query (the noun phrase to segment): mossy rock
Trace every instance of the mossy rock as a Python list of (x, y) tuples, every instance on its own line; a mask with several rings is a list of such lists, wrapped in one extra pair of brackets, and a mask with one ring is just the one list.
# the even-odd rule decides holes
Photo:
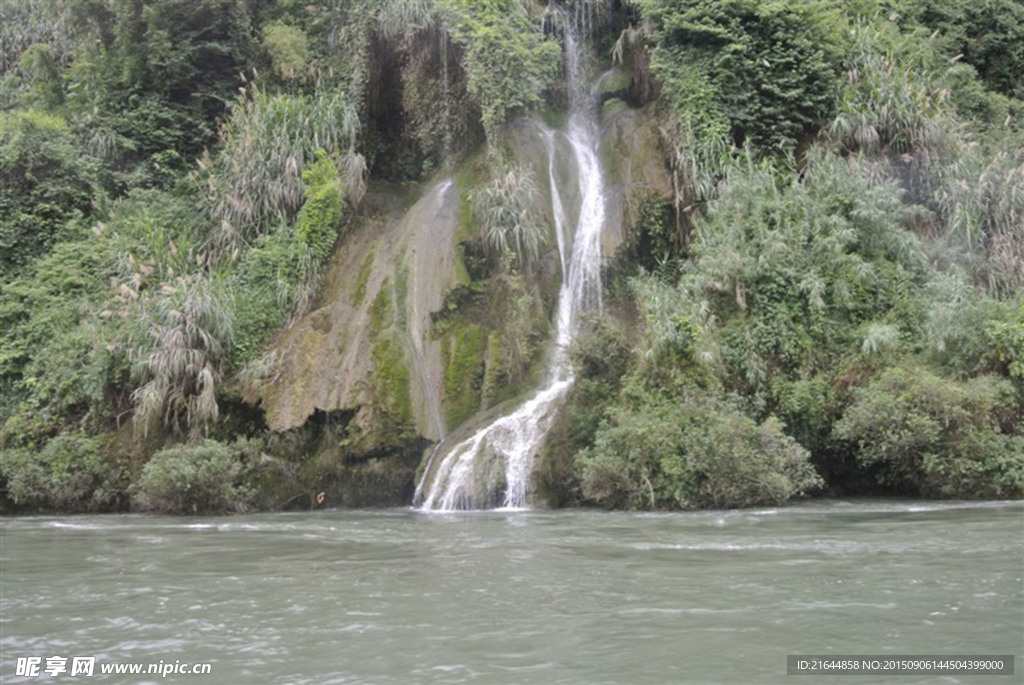
[(606, 121), (619, 114), (630, 109), (629, 105), (621, 99), (617, 98), (612, 98), (603, 102), (601, 115), (603, 120)]
[(454, 326), (452, 330), (442, 341), (442, 356), (445, 367), (444, 376), (444, 396), (443, 400), (445, 420), (448, 426), (458, 426), (481, 408), (481, 398), (488, 346), (488, 334), (486, 329), (476, 324)]
[(603, 100), (607, 96), (620, 97), (619, 93), (625, 93), (631, 87), (632, 81), (632, 75), (624, 70), (619, 68), (613, 68), (603, 73), (598, 79), (595, 88), (599, 100)]
[(374, 389), (373, 396), (378, 408), (385, 412), (396, 425), (411, 432), (413, 423), (412, 402), (410, 392), (410, 372), (404, 356), (404, 349), (394, 335), (385, 335), (375, 342), (372, 351), (374, 367), (373, 380)]

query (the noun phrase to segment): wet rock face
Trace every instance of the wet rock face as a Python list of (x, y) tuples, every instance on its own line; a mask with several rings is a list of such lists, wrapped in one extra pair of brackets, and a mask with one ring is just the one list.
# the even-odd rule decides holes
[(602, 108), (600, 154), (608, 185), (607, 209), (609, 217), (602, 239), (603, 254), (613, 256), (624, 240), (623, 231), (626, 201), (635, 192), (651, 192), (665, 199), (673, 198), (672, 181), (665, 163), (660, 141), (659, 122), (652, 103), (636, 110), (620, 99), (609, 99)]
[[(364, 219), (340, 246), (328, 268), (318, 306), (280, 334), (272, 349), (279, 360), (275, 380), (258, 392), (269, 428), (282, 434), (315, 429), (316, 417), (338, 411), (352, 417), (332, 440), (317, 437), (301, 452), (315, 456), (316, 467), (306, 480), (338, 483), (328, 488), (335, 506), (408, 503), (415, 466), (425, 445), (438, 442), (461, 425), (472, 426), (480, 422), (480, 412), (534, 386), (539, 376), (506, 394), (486, 391), (501, 347), (503, 329), (480, 292), (491, 292), (491, 274), (470, 274), (463, 243), (474, 230), (465, 217), (466, 192), (480, 180), (473, 159), (452, 170), (452, 176), (416, 189), (382, 186), (372, 189), (364, 204)], [(595, 132), (598, 163), (605, 173), (605, 215), (600, 236), (602, 258), (609, 259), (622, 243), (625, 199), (638, 189), (668, 196), (672, 187), (660, 153), (658, 125), (652, 108), (637, 109), (614, 97), (605, 102)], [(507, 129), (508, 146), (516, 161), (557, 184), (568, 222), (576, 222), (582, 201), (578, 164), (569, 163), (575, 153), (564, 136), (550, 136), (551, 129), (537, 115), (520, 118)], [(553, 236), (549, 251), (534, 269), (529, 288), (552, 291), (549, 299), (535, 293), (541, 330), (552, 331), (562, 267)], [(505, 495), (500, 474), (485, 474), (488, 487), (480, 489), (477, 505), (492, 506)], [(456, 305), (453, 320), (440, 327), (430, 316)], [(544, 212), (553, 217), (553, 192), (543, 193)], [(461, 288), (474, 296), (461, 305), (450, 295)]]
[(458, 228), (458, 197), (449, 180), (429, 185), (417, 202), (403, 211), (401, 194), (383, 189), (369, 203), (377, 210), (340, 247), (329, 268), (318, 306), (283, 333), (273, 347), (280, 360), (277, 379), (262, 391), (261, 399), (270, 429), (282, 432), (302, 426), (315, 411), (330, 411), (371, 406), (398, 430), (437, 441), (444, 428), (436, 412), (442, 377), (439, 345), (430, 339), (430, 312), (438, 310), (447, 291), (454, 285), (456, 268), (455, 241)]

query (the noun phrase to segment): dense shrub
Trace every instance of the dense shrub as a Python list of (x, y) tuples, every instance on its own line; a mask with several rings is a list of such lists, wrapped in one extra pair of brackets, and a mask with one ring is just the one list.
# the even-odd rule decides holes
[(1024, 21), (1024, 7), (1014, 0), (992, 0), (982, 3), (963, 2), (959, 0), (901, 0), (894, 5), (898, 14), (896, 19), (910, 26), (917, 24), (927, 27), (929, 33), (934, 33), (941, 49), (950, 58), (961, 55), (964, 62), (973, 66), (986, 86), (1004, 94), (1021, 98), (1024, 94)]
[(807, 451), (783, 433), (781, 423), (774, 418), (759, 424), (739, 411), (708, 396), (676, 401), (653, 395), (635, 407), (611, 409), (608, 419), (596, 433), (593, 447), (580, 453), (578, 458), (584, 497), (605, 506), (635, 508), (728, 508), (781, 503), (823, 485), (809, 462)]
[(65, 77), (69, 89), (68, 106), (74, 120), (85, 130), (91, 147), (104, 158), (118, 192), (142, 184), (173, 182), (215, 138), (216, 121), (222, 118), (246, 68), (253, 64), (259, 38), (252, 25), (253, 4), (240, 0), (112, 0), (70, 3), (78, 49)]
[(96, 176), (95, 164), (83, 151), (66, 122), (59, 117), (35, 110), (0, 112), (0, 280), (7, 280), (31, 260), (44, 254), (49, 247), (62, 240), (77, 237), (76, 227), (68, 221), (89, 214)]
[(317, 152), (317, 159), (305, 169), (302, 175), (305, 201), (300, 210), (293, 227), (283, 223), (259, 236), (227, 280), (230, 291), (235, 346), (233, 360), (239, 366), (248, 363), (257, 356), (274, 331), (289, 318), (302, 314), (311, 303), (317, 291), (322, 264), (347, 226), (344, 190), (336, 164), (322, 150)]
[(308, 38), (301, 28), (278, 21), (274, 21), (264, 26), (262, 30), (263, 38), (263, 46), (270, 56), (275, 73), (286, 82), (302, 79), (309, 63), (308, 48)]
[(362, 156), (356, 153), (354, 147), (360, 124), (355, 108), (341, 93), (320, 91), (314, 96), (267, 95), (254, 83), (233, 106), (230, 119), (222, 129), (222, 152), (214, 158), (206, 157), (200, 161), (200, 176), (215, 224), (209, 242), (219, 252), (230, 255), (274, 226), (283, 217), (293, 220), (306, 199), (302, 175), (307, 165), (315, 162), (317, 151), (325, 151), (340, 162), (343, 192), (348, 197), (358, 199), (363, 191), (365, 164)]
[(991, 377), (979, 377), (965, 382), (944, 378), (920, 367), (895, 367), (882, 373), (869, 384), (854, 393), (854, 400), (834, 427), (836, 438), (854, 443), (859, 463), (874, 475), (879, 484), (903, 492), (935, 497), (1014, 497), (1024, 493), (1024, 436), (1003, 433), (1003, 423), (1016, 423), (1011, 388), (1007, 382)]
[(500, 128), (509, 114), (539, 101), (541, 92), (548, 86), (558, 70), (560, 49), (557, 43), (545, 39), (537, 27), (533, 26), (523, 3), (513, 0), (443, 0), (442, 7), (455, 39), (465, 46), (464, 65), (468, 81), (468, 92), (481, 108), (483, 126), (491, 145), (497, 143)]
[(69, 511), (106, 511), (119, 507), (126, 482), (126, 471), (123, 466), (103, 453), (99, 441), (78, 433), (65, 433), (46, 443), (42, 449), (19, 448), (3, 450), (0, 460), (0, 475), (5, 485), (7, 498), (19, 509)]
[(134, 505), (142, 510), (179, 514), (215, 514), (246, 510), (253, 494), (245, 484), (246, 466), (237, 452), (216, 441), (209, 440), (197, 445), (180, 445), (157, 452), (144, 467), (140, 479), (133, 487)]
[(748, 141), (763, 149), (791, 148), (827, 118), (832, 109), (843, 39), (835, 16), (824, 3), (799, 0), (765, 3), (750, 0), (687, 0), (679, 3), (662, 0), (639, 0), (645, 17), (653, 22), (655, 43), (653, 71), (665, 84), (664, 91), (681, 122), (702, 138), (724, 137), (739, 144)]

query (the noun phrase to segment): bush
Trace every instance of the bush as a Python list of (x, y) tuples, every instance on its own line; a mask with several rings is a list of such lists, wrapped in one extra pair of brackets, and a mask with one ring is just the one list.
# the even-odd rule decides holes
[(235, 338), (234, 362), (239, 366), (254, 360), (272, 335), (290, 316), (295, 317), (303, 314), (316, 296), (322, 264), (329, 255), (341, 232), (347, 227), (343, 184), (334, 160), (322, 150), (317, 150), (316, 160), (302, 172), (305, 201), (298, 214), (293, 228), (281, 222), (272, 230), (268, 230), (256, 239), (227, 281), (232, 294), (231, 309)]
[[(222, 152), (215, 158), (204, 157), (200, 162), (200, 176), (205, 184), (206, 198), (216, 224), (209, 240), (223, 255), (239, 250), (277, 223), (280, 215), (293, 220), (307, 197), (302, 176), (307, 164), (314, 162), (318, 151), (325, 151), (340, 161), (340, 182), (347, 197), (358, 200), (363, 191), (365, 164), (362, 156), (355, 153), (354, 146), (360, 123), (354, 106), (339, 94), (320, 91), (316, 96), (268, 96), (253, 85), (233, 107), (230, 120), (222, 128)], [(314, 180), (322, 179), (322, 171), (315, 174)]]
[(133, 487), (134, 503), (141, 510), (177, 514), (220, 514), (235, 511), (245, 511), (255, 494), (245, 484), (246, 466), (236, 452), (219, 442), (207, 440), (199, 445), (180, 445), (157, 452), (143, 469), (140, 479)]
[(295, 229), (300, 240), (311, 252), (315, 260), (319, 261), (327, 257), (337, 238), (345, 220), (344, 205), (345, 189), (336, 164), (323, 150), (317, 150), (316, 160), (305, 169), (302, 175), (305, 200), (296, 220)]
[(895, 367), (885, 371), (865, 387), (855, 391), (853, 401), (834, 428), (835, 437), (854, 444), (859, 463), (871, 472), (879, 484), (906, 493), (932, 497), (1014, 497), (1024, 493), (1024, 436), (1005, 434), (1003, 423), (1014, 424), (1012, 388), (1008, 381), (989, 376), (963, 381), (940, 377), (925, 369), (914, 367)]
[(52, 510), (69, 512), (92, 511), (108, 511), (119, 507), (124, 489), (126, 473), (122, 466), (104, 455), (97, 440), (77, 433), (69, 433), (53, 438), (41, 450), (23, 449), (4, 450), (0, 463), (0, 476), (6, 483), (6, 496), (16, 507), (31, 510)]
[(571, 438), (580, 447), (591, 444), (599, 427), (606, 407), (615, 401), (623, 377), (630, 368), (631, 357), (624, 331), (605, 320), (595, 318), (587, 321), (573, 342), (570, 357), (577, 378), (570, 392), (566, 410), (571, 413)]
[(78, 236), (75, 224), (68, 221), (89, 213), (96, 173), (92, 160), (84, 154), (65, 121), (55, 116), (35, 110), (0, 112), (0, 278), (6, 280), (33, 259), (43, 254), (53, 243)]
[(656, 44), (652, 65), (679, 120), (700, 137), (723, 137), (740, 144), (749, 140), (762, 149), (792, 148), (800, 139), (814, 132), (815, 126), (827, 118), (832, 109), (843, 39), (837, 18), (825, 4), (790, 0), (768, 3), (751, 0), (639, 0), (644, 16), (653, 22)]
[(583, 496), (595, 502), (612, 507), (663, 509), (721, 508), (779, 504), (822, 485), (822, 481), (808, 461), (809, 453), (782, 432), (782, 424), (773, 417), (759, 424), (741, 412), (708, 396), (675, 402), (659, 396), (648, 396), (638, 408), (613, 409), (606, 423), (598, 430), (593, 447), (580, 453), (577, 461), (581, 474)]
[(555, 41), (544, 39), (540, 31), (534, 30), (522, 3), (511, 0), (448, 0), (444, 3), (445, 23), (450, 25), (453, 38), (465, 48), (462, 67), (466, 71), (468, 92), (480, 107), (482, 123), (489, 143), (495, 145), (500, 128), (510, 114), (539, 101), (541, 91), (548, 86), (556, 74), (559, 62), (560, 49)]
[(303, 72), (308, 69), (309, 57), (308, 38), (300, 28), (277, 21), (264, 25), (262, 32), (263, 36), (263, 46), (270, 56), (275, 73), (286, 83), (295, 80), (302, 80)]

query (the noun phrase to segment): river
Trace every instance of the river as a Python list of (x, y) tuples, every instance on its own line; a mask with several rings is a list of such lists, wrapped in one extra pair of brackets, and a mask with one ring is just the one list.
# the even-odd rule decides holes
[[(544, 511), (427, 514), (412, 510), (311, 512), (199, 518), (128, 515), (5, 518), (0, 523), (0, 682), (435, 683), (793, 683), (786, 673), (786, 654), (1017, 654), (1016, 676), (852, 678), (859, 685), (882, 682), (916, 683), (1021, 682), (1024, 635), (1024, 502), (953, 503), (889, 500), (821, 500), (778, 509), (668, 514)], [(15, 677), (17, 657), (97, 656), (94, 677)], [(114, 662), (174, 663), (211, 663), (211, 675), (101, 676), (99, 665)]]

